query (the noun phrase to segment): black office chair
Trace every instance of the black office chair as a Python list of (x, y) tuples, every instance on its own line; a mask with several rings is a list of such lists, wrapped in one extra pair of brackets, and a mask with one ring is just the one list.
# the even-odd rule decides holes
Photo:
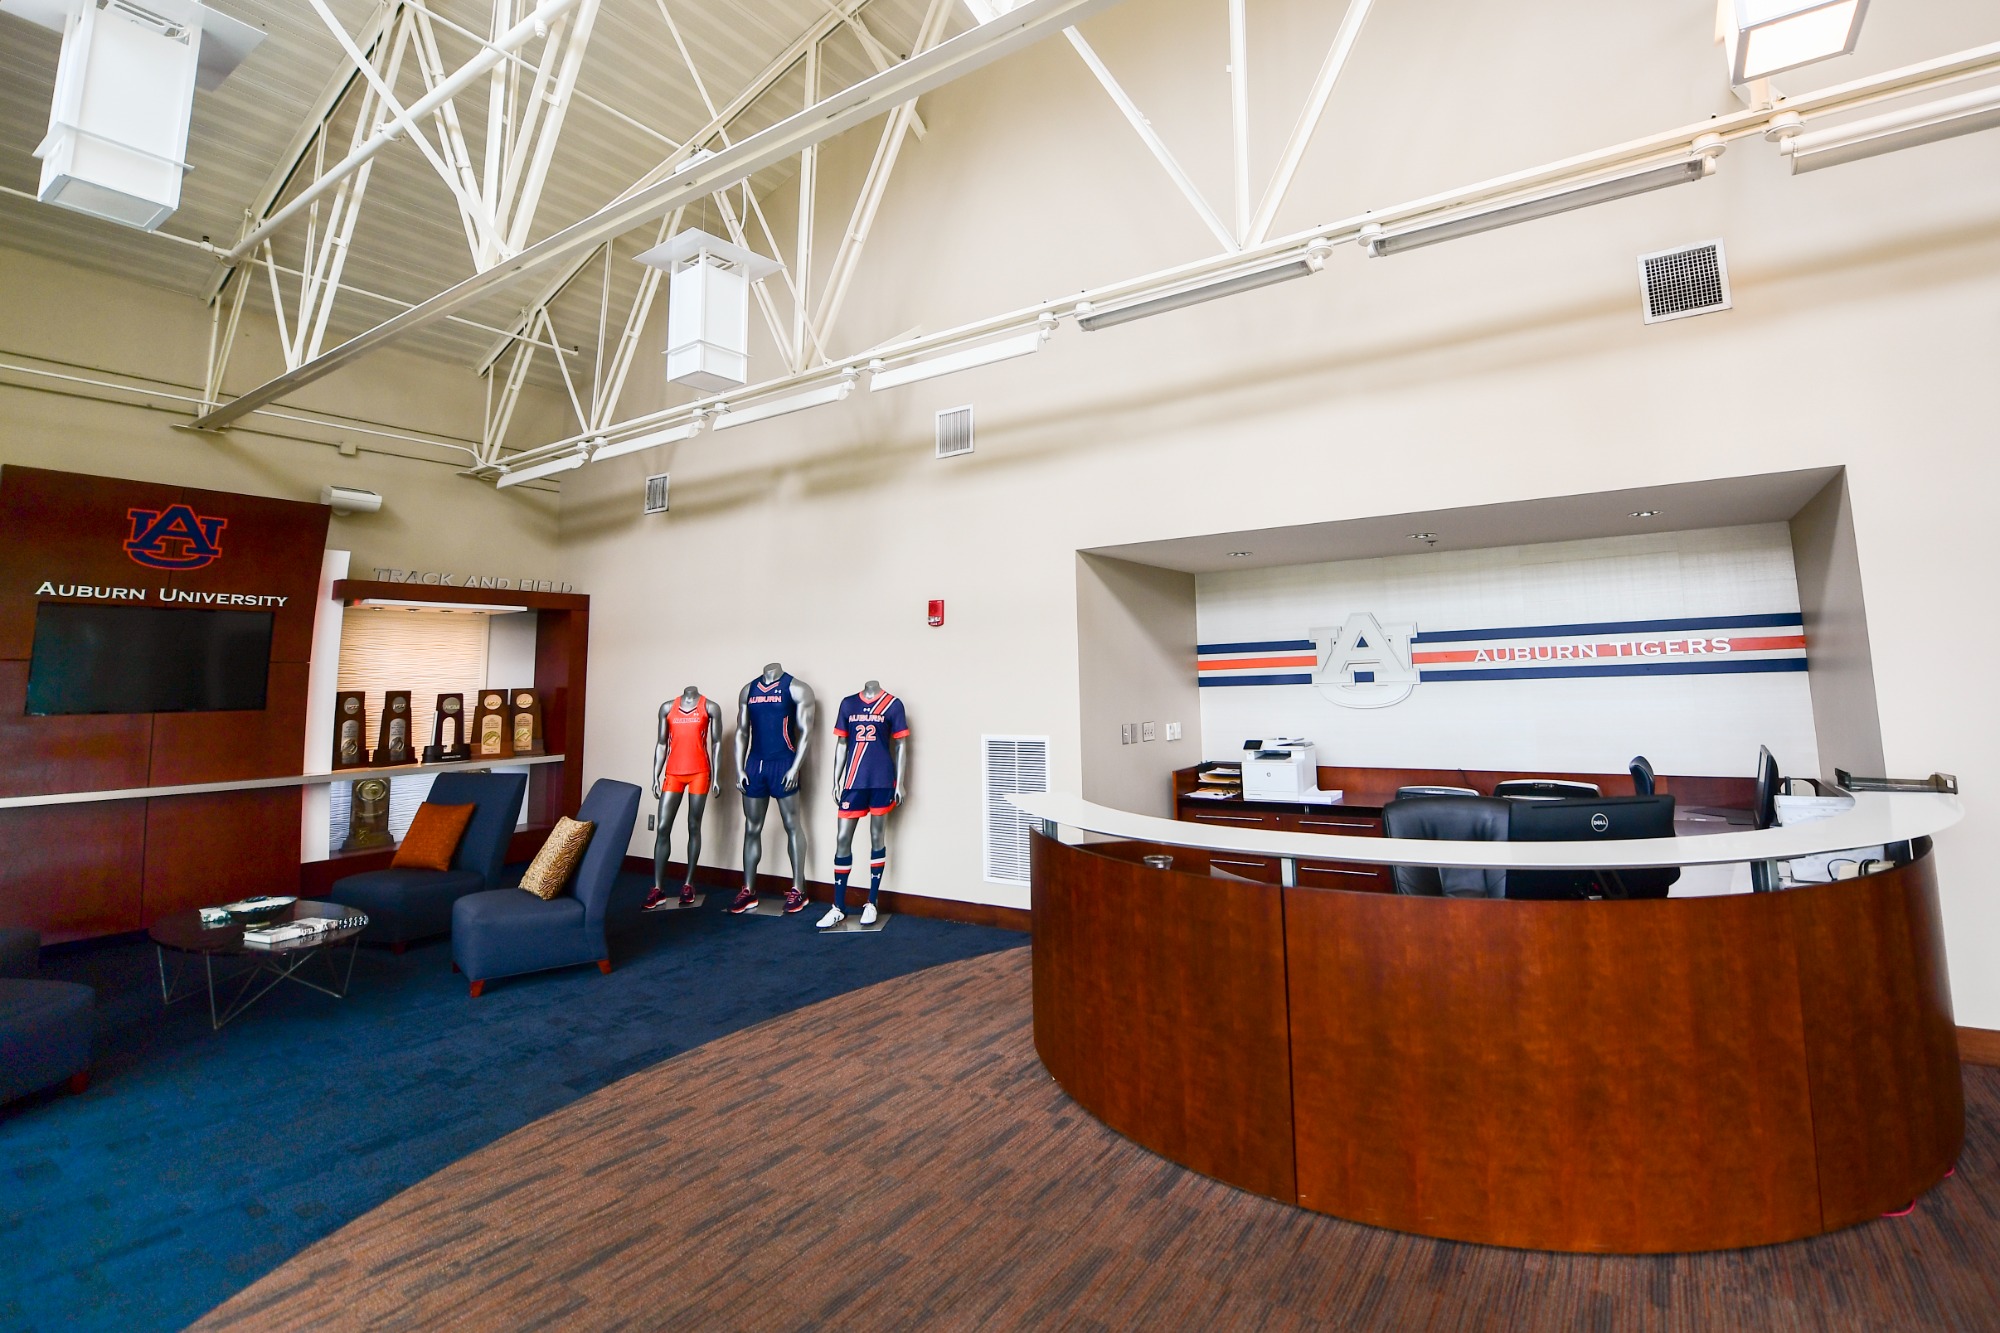
[(1644, 755), (1634, 756), (1628, 765), (1633, 782), (1635, 795), (1655, 795), (1655, 776), (1653, 767)]
[(1476, 797), (1480, 795), (1475, 789), (1461, 787), (1437, 785), (1411, 785), (1398, 787), (1394, 798), (1400, 800), (1435, 797)]
[(1601, 796), (1600, 790), (1594, 783), (1555, 779), (1518, 779), (1504, 781), (1495, 785), (1494, 797), (1516, 800), (1562, 800)]
[[(1775, 800), (1783, 781), (1775, 758), (1767, 747), (1760, 745), (1756, 769), (1752, 812), (1755, 828), (1762, 830), (1776, 826)], [(1776, 864), (1772, 861), (1754, 861), (1750, 863), (1753, 892), (1774, 892), (1781, 886)]]
[[(1384, 831), (1387, 837), (1461, 841), (1507, 841), (1510, 804), (1504, 800), (1477, 796), (1425, 796), (1394, 800), (1383, 808)], [(1391, 868), (1396, 892), (1405, 895), (1504, 898), (1507, 872), (1496, 868), (1445, 868), (1398, 865)]]

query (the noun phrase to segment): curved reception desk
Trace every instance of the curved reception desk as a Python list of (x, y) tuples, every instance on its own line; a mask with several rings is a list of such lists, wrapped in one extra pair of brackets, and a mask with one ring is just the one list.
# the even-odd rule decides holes
[[(1866, 877), (1770, 893), (1626, 901), (1522, 901), (1422, 897), (1257, 883), (1210, 873), (1210, 852), (1230, 850), (1389, 864), (1572, 863), (1581, 850), (1557, 844), (1453, 844), (1286, 834), (1238, 834), (1038, 795), (1014, 799), (1041, 822), (1032, 867), (1034, 1036), (1044, 1066), (1079, 1103), (1113, 1129), (1171, 1160), (1241, 1188), (1357, 1222), (1453, 1240), (1559, 1251), (1641, 1253), (1734, 1248), (1798, 1239), (1857, 1223), (1905, 1205), (1950, 1171), (1963, 1139), (1962, 1093), (1929, 834), (1958, 818), (1950, 797), (1861, 797), (1855, 811), (1817, 826), (1623, 844), (1614, 866), (1669, 864), (1907, 839), (1915, 852), (1907, 863)], [(1116, 839), (1072, 846), (1048, 835), (1061, 824)]]

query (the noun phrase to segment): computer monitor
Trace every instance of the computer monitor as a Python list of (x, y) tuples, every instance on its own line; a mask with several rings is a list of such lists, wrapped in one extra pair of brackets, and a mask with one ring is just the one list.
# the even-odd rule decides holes
[(1782, 781), (1777, 763), (1768, 747), (1760, 746), (1755, 777), (1756, 782), (1753, 809), (1755, 827), (1760, 830), (1774, 827), (1776, 823), (1776, 800)]
[[(1509, 842), (1602, 841), (1673, 837), (1674, 796), (1668, 795), (1516, 802), (1509, 810)], [(1678, 866), (1621, 870), (1509, 870), (1506, 894), (1509, 899), (1663, 898), (1680, 874)]]

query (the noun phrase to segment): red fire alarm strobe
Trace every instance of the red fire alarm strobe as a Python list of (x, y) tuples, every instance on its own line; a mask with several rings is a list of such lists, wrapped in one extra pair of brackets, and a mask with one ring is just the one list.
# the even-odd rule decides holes
[(928, 604), (927, 624), (932, 627), (940, 627), (944, 624), (945, 614), (945, 602), (941, 599), (931, 599)]

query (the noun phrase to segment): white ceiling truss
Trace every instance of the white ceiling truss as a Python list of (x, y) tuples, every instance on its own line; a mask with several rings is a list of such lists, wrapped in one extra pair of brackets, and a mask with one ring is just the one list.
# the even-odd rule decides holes
[[(1816, 119), (2000, 71), (2000, 43), (1273, 238), (1272, 231), (1376, 0), (1349, 0), (1265, 182), (1253, 182), (1248, 0), (1213, 0), (1227, 10), (1230, 150), (1227, 197), (1208, 198), (1077, 24), (1115, 0), (762, 0), (755, 6), (692, 0), (307, 0), (263, 16), (317, 80), (328, 47), (337, 67), (239, 193), (232, 241), (170, 236), (211, 259), (200, 289), (213, 308), (199, 427), (218, 428), (258, 411), (374, 349), (402, 339), (434, 354), (447, 347), (487, 378), (487, 406), (469, 471), (483, 478), (714, 425), (720, 418), (881, 372), (893, 377), (935, 360), (979, 364), (1006, 346), (1032, 351), (1062, 324), (1086, 313), (1303, 263), (1316, 272), (1336, 245), (1390, 228), (1651, 166), (1718, 156), (1729, 142), (1770, 133), (1780, 117)], [(1059, 30), (1217, 249), (1191, 262), (946, 330), (859, 349), (839, 324), (907, 139), (926, 135), (916, 97)], [(629, 260), (690, 224), (776, 259), (778, 270), (754, 286), (756, 307), (784, 373), (739, 390), (621, 418), (619, 405), (660, 292), (661, 271)], [(223, 390), (246, 307), (270, 302), (284, 373), (231, 398)], [(519, 397), (530, 383), (562, 393), (577, 425), (561, 439), (508, 446)], [(868, 170), (833, 200), (818, 157), (827, 138), (879, 121)], [(763, 203), (782, 188), (796, 195), (795, 222), (781, 238)], [(830, 256), (813, 250), (833, 209), (847, 216)]]

